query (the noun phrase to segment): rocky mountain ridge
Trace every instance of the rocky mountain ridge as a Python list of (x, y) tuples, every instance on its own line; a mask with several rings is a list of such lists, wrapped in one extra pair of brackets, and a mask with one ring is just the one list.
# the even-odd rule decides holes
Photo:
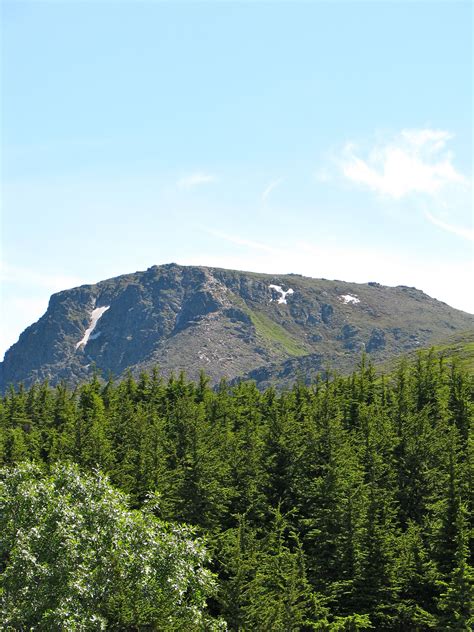
[(288, 373), (297, 365), (299, 370), (316, 371), (325, 366), (350, 371), (364, 350), (376, 361), (384, 361), (399, 353), (436, 342), (455, 332), (474, 329), (474, 316), (454, 309), (414, 288), (402, 286), (386, 287), (374, 282), (363, 284), (309, 278), (298, 275), (273, 275), (198, 266), (167, 264), (53, 294), (44, 315), (21, 334), (19, 341), (8, 350), (0, 367), (0, 387), (3, 392), (8, 385), (47, 379), (54, 383), (63, 379), (72, 384), (86, 380), (96, 368), (104, 375), (121, 376), (129, 370), (135, 374), (158, 365), (164, 375), (183, 370), (193, 379), (203, 369), (214, 382), (246, 375), (259, 379), (269, 368), (285, 364)]

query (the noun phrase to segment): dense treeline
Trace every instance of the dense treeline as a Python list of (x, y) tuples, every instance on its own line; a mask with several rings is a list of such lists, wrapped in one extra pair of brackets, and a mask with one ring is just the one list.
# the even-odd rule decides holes
[(7, 393), (0, 407), (0, 465), (29, 460), (48, 466), (56, 461), (74, 461), (86, 470), (100, 468), (116, 487), (129, 494), (138, 509), (152, 492), (159, 492), (159, 518), (193, 524), (206, 539), (221, 588), (209, 606), (212, 613), (223, 617), (231, 630), (291, 631), (296, 630), (470, 630), (472, 623), (472, 557), (469, 552), (471, 527), (473, 382), (460, 368), (426, 354), (413, 365), (402, 364), (392, 377), (378, 378), (372, 367), (362, 361), (360, 369), (349, 378), (335, 377), (279, 394), (272, 389), (260, 393), (251, 382), (211, 389), (204, 374), (197, 384), (188, 382), (183, 375), (164, 380), (157, 373), (105, 384), (96, 378), (72, 392), (64, 384), (52, 389), (46, 384)]

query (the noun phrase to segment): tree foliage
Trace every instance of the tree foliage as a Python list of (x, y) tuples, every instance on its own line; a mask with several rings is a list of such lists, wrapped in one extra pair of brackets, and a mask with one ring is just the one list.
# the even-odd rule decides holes
[(187, 527), (168, 524), (156, 518), (148, 506), (140, 511), (131, 511), (127, 506), (127, 496), (113, 488), (101, 473), (81, 474), (77, 465), (55, 465), (49, 474), (44, 474), (37, 465), (23, 464), (13, 469), (4, 468), (0, 475), (0, 502), (1, 616), (3, 625), (10, 629), (79, 630), (122, 629), (201, 630), (205, 622), (205, 600), (214, 590), (213, 576), (204, 566), (206, 555), (203, 545)]
[[(55, 463), (76, 462), (98, 482), (97, 467), (107, 475), (114, 487), (128, 494), (135, 512), (127, 510), (140, 524), (144, 542), (150, 529), (188, 543), (191, 537), (186, 527), (164, 527), (163, 521), (191, 525), (207, 540), (211, 560), (208, 565), (217, 575), (218, 590), (208, 601), (211, 615), (224, 618), (230, 630), (387, 630), (420, 632), (426, 630), (470, 630), (472, 623), (472, 458), (473, 380), (464, 371), (429, 354), (420, 356), (414, 364), (402, 363), (392, 376), (379, 377), (365, 360), (351, 377), (332, 376), (308, 386), (298, 383), (289, 392), (259, 391), (252, 382), (230, 386), (224, 381), (213, 390), (203, 374), (196, 385), (182, 375), (164, 380), (156, 373), (103, 384), (96, 378), (72, 392), (62, 384), (53, 389), (46, 385), (9, 391), (0, 403), (0, 463), (7, 467), (32, 460), (49, 474), (28, 474), (31, 487), (53, 485), (51, 478), (67, 470)], [(147, 630), (144, 621), (178, 596), (158, 597), (150, 607), (125, 580), (119, 591), (96, 616), (117, 617), (118, 626)], [(194, 559), (204, 586), (187, 589), (185, 595), (201, 612), (210, 582), (201, 553)], [(4, 601), (8, 598), (13, 575), (7, 570), (14, 558), (3, 555)], [(86, 557), (91, 566), (81, 577), (99, 578), (99, 560)], [(39, 514), (28, 523), (34, 546), (34, 528), (42, 528)], [(150, 494), (160, 499), (153, 516), (148, 506)], [(136, 578), (143, 577), (144, 562), (135, 567)], [(149, 563), (155, 574), (160, 567), (158, 557)], [(43, 614), (55, 610), (44, 599)], [(165, 581), (160, 574), (151, 592)], [(81, 510), (93, 520), (84, 502)], [(50, 526), (52, 541), (59, 537)]]

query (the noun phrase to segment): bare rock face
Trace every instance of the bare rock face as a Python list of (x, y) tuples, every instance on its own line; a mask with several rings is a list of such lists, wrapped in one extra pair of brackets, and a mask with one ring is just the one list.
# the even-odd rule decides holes
[(376, 351), (379, 351), (384, 349), (386, 345), (386, 338), (384, 330), (376, 328), (374, 328), (371, 333), (370, 338), (366, 346), (367, 353), (372, 353)]
[(360, 338), (360, 333), (358, 329), (354, 326), (350, 324), (345, 324), (342, 328), (340, 338), (343, 342), (344, 349), (353, 350), (353, 351), (358, 350), (360, 351), (364, 349), (364, 344)]
[(309, 375), (322, 367), (349, 370), (355, 365), (364, 349), (377, 361), (383, 361), (399, 353), (435, 342), (457, 331), (465, 331), (474, 328), (474, 317), (433, 299), (415, 288), (382, 286), (374, 282), (359, 284), (308, 278), (297, 275), (270, 275), (203, 267), (189, 267), (169, 264), (60, 292), (52, 296), (46, 313), (22, 333), (18, 342), (8, 350), (0, 367), (0, 389), (22, 382), (26, 385), (46, 379), (54, 384), (63, 379), (73, 385), (88, 379), (95, 370), (120, 378), (129, 369), (134, 375), (157, 366), (165, 375), (183, 370), (193, 379), (203, 369), (214, 382), (246, 375), (263, 385), (279, 375), (287, 381), (299, 374)]
[(334, 312), (332, 305), (324, 303), (321, 307), (321, 318), (324, 323), (328, 325), (331, 323), (332, 316)]

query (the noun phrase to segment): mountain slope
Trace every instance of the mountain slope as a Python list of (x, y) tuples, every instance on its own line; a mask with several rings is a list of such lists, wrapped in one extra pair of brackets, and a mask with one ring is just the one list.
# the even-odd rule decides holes
[[(255, 381), (258, 388), (262, 390), (272, 386), (279, 390), (291, 388), (295, 381), (299, 380), (308, 385), (315, 379), (317, 375), (337, 368), (339, 373), (349, 373), (356, 369), (356, 364), (362, 359), (360, 354), (357, 358), (352, 355), (337, 356), (333, 355), (310, 354), (300, 357), (287, 359), (281, 362), (264, 365), (234, 379), (232, 383), (249, 380)], [(377, 356), (370, 358), (376, 361), (375, 368), (378, 373), (390, 374), (395, 372), (401, 360), (405, 360), (411, 363), (415, 362), (420, 351), (425, 354), (432, 350), (437, 358), (442, 358), (449, 364), (455, 361), (470, 374), (474, 374), (474, 329), (469, 331), (455, 334), (433, 344), (397, 355), (393, 356), (387, 360), (378, 363)]]
[[(465, 332), (457, 333), (444, 340), (441, 340), (434, 344), (424, 351), (432, 351), (437, 358), (442, 358), (444, 362), (451, 364), (455, 362), (464, 370), (469, 374), (474, 375), (474, 330), (470, 330)], [(395, 357), (377, 368), (386, 373), (394, 372), (399, 364), (400, 358)], [(417, 352), (410, 352), (401, 356), (410, 362), (416, 361), (417, 356)]]
[(382, 286), (376, 283), (360, 284), (309, 278), (298, 275), (270, 275), (211, 268), (169, 264), (60, 292), (52, 296), (46, 314), (22, 333), (18, 342), (8, 350), (0, 367), (0, 387), (3, 391), (8, 384), (48, 379), (53, 383), (63, 379), (75, 384), (87, 378), (96, 367), (106, 375), (122, 376), (129, 368), (134, 374), (158, 365), (164, 373), (184, 369), (193, 379), (203, 368), (215, 383), (224, 376), (229, 379), (295, 358), (302, 358), (304, 366), (330, 365), (335, 368), (351, 368), (364, 348), (376, 361), (384, 361), (404, 351), (431, 344), (455, 332), (474, 328), (474, 316), (456, 310), (414, 288)]

